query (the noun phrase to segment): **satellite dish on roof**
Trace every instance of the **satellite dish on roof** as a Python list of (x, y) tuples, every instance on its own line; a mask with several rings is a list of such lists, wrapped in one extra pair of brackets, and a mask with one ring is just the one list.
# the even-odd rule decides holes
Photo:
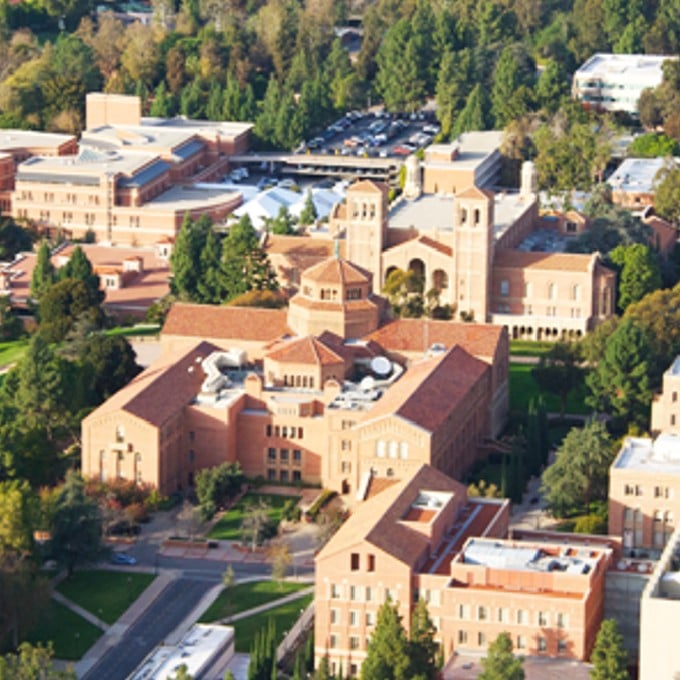
[(372, 372), (381, 377), (386, 377), (391, 373), (392, 367), (391, 361), (387, 357), (381, 356), (377, 356), (372, 359), (370, 363), (370, 367)]

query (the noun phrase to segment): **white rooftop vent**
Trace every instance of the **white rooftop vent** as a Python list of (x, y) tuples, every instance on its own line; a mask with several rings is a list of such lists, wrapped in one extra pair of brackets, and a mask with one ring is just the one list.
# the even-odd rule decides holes
[(381, 356), (377, 356), (372, 359), (370, 365), (371, 371), (380, 377), (386, 377), (391, 373), (392, 369), (392, 363), (387, 357)]

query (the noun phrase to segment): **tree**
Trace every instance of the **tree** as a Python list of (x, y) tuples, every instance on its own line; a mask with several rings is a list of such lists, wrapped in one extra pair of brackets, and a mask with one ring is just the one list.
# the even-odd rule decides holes
[(285, 578), (289, 568), (293, 561), (293, 557), (289, 547), (286, 543), (278, 543), (271, 546), (269, 550), (269, 555), (271, 562), (271, 569), (272, 579), (278, 582), (281, 589), (282, 583)]
[(361, 668), (361, 680), (413, 680), (408, 640), (398, 612), (398, 605), (388, 601), (379, 608), (376, 625), (368, 644), (366, 656)]
[(141, 371), (141, 367), (136, 363), (136, 355), (130, 344), (124, 336), (108, 336), (100, 334), (94, 334), (86, 340), (82, 360), (90, 370), (95, 403), (100, 404), (127, 384)]
[(591, 656), (591, 662), (594, 666), (590, 674), (591, 680), (629, 680), (629, 674), (627, 668), (628, 656), (625, 650), (623, 637), (619, 631), (615, 619), (604, 619), (601, 624)]
[(542, 476), (542, 491), (554, 516), (564, 517), (574, 512), (589, 513), (591, 502), (606, 500), (607, 496), (609, 468), (615, 456), (615, 449), (605, 425), (599, 421), (591, 420), (582, 428), (572, 428), (566, 436), (556, 453), (555, 462), (545, 470)]
[(639, 301), (648, 294), (660, 288), (662, 283), (661, 272), (658, 259), (649, 246), (642, 244), (633, 244), (626, 246), (621, 245), (611, 251), (610, 256), (611, 261), (620, 268), (620, 273), (618, 285), (618, 306), (623, 312), (631, 304)]
[(300, 214), (299, 219), (300, 224), (304, 226), (308, 226), (314, 223), (318, 215), (312, 198), (311, 190), (308, 190), (303, 208)]
[(277, 217), (269, 221), (268, 227), (272, 233), (279, 235), (292, 235), (297, 233), (294, 227), (294, 219), (290, 214), (286, 206), (282, 205), (279, 209)]
[(559, 341), (553, 345), (549, 351), (540, 357), (538, 365), (532, 371), (532, 375), (542, 391), (547, 391), (557, 395), (560, 400), (560, 418), (564, 419), (568, 395), (583, 382), (583, 371), (579, 365), (580, 359), (579, 349), (576, 345)]
[(314, 675), (314, 680), (332, 680), (332, 676), (330, 670), (330, 663), (327, 656), (324, 656), (319, 663), (319, 665)]
[(242, 542), (250, 545), (252, 551), (271, 533), (271, 523), (269, 515), (269, 506), (264, 500), (260, 499), (257, 503), (249, 503), (246, 508), (243, 521), (241, 527)]
[(91, 564), (101, 558), (105, 551), (102, 541), (102, 529), (100, 512), (96, 502), (86, 496), (83, 479), (78, 473), (69, 470), (64, 483), (57, 493), (53, 520), (51, 544), (52, 555), (56, 561), (67, 569), (68, 578), (71, 576), (76, 566)]
[(197, 288), (200, 272), (197, 266), (200, 260), (205, 236), (199, 226), (187, 214), (184, 219), (170, 258), (170, 263), (172, 272), (171, 289), (174, 294), (184, 299), (195, 300), (197, 295)]
[(47, 242), (43, 241), (39, 248), (36, 260), (36, 264), (31, 277), (30, 292), (33, 299), (39, 301), (44, 292), (56, 281), (56, 272), (51, 260), (51, 251)]
[(183, 663), (177, 667), (175, 673), (173, 677), (168, 676), (168, 680), (193, 680), (194, 676), (189, 673), (187, 665)]
[(244, 480), (244, 476), (239, 463), (223, 463), (218, 466), (203, 469), (197, 472), (195, 478), (195, 489), (202, 515), (206, 519), (212, 517), (216, 510), (221, 507), (238, 493)]
[(661, 171), (657, 177), (657, 181), (655, 199), (655, 210), (662, 216), (676, 225), (680, 225), (680, 168), (674, 167), (670, 167)]
[(493, 75), (493, 85), (491, 93), (492, 112), (496, 129), (502, 129), (511, 121), (525, 114), (531, 106), (533, 98), (533, 87), (535, 83), (535, 65), (527, 52), (518, 45), (507, 45), (500, 54)]
[(648, 158), (677, 156), (680, 152), (680, 145), (677, 141), (662, 133), (647, 133), (634, 138), (627, 150), (627, 155), (632, 158)]
[(235, 574), (233, 568), (230, 563), (225, 570), (222, 575), (222, 583), (226, 591), (231, 588), (232, 588), (235, 583)]
[(455, 120), (452, 130), (452, 137), (458, 137), (462, 132), (484, 130), (489, 129), (490, 125), (487, 112), (489, 111), (488, 96), (484, 88), (478, 83), (472, 90), (466, 100), (465, 106)]
[(499, 634), (495, 640), (489, 644), (487, 655), (481, 660), (482, 672), (478, 677), (479, 680), (524, 680), (525, 674), (522, 665), (522, 659), (514, 657), (512, 641), (509, 633), (504, 632)]
[(434, 639), (436, 633), (436, 629), (429, 615), (425, 600), (419, 599), (412, 613), (409, 641), (409, 653), (413, 675), (424, 680), (434, 680), (438, 675), (437, 644)]
[(633, 422), (645, 428), (649, 418), (649, 406), (652, 394), (652, 373), (650, 360), (651, 348), (646, 335), (629, 319), (624, 319), (610, 337), (604, 354), (593, 371), (585, 379), (590, 392), (585, 402), (599, 412), (610, 412), (628, 422)]
[(74, 670), (70, 669), (64, 670), (57, 670), (54, 666), (52, 660), (53, 652), (51, 646), (46, 648), (40, 645), (36, 646), (24, 642), (19, 647), (16, 653), (10, 653), (0, 657), (0, 680), (76, 680), (77, 676)]

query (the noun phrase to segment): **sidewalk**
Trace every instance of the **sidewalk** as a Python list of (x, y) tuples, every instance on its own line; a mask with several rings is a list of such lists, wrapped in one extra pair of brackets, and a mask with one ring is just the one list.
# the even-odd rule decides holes
[(132, 605), (125, 611), (115, 624), (109, 626), (103, 636), (90, 648), (82, 659), (74, 665), (78, 677), (83, 677), (109, 649), (117, 644), (122, 636), (137, 620), (146, 610), (149, 605), (181, 574), (172, 570), (163, 570)]
[(55, 590), (51, 596), (54, 600), (63, 605), (81, 617), (102, 630), (107, 631), (110, 626), (106, 623), (85, 609)]

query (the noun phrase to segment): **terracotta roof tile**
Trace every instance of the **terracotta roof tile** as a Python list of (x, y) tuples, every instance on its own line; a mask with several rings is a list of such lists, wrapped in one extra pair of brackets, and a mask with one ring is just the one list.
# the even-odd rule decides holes
[(488, 361), (492, 360), (505, 331), (501, 326), (461, 323), (450, 321), (439, 321), (424, 319), (397, 319), (389, 322), (369, 335), (365, 339), (374, 341), (389, 351), (425, 352), (434, 344), (440, 344), (447, 348), (458, 345), (475, 357)]
[(563, 271), (586, 272), (592, 267), (593, 258), (598, 257), (594, 254), (552, 253), (515, 251), (517, 250), (497, 250), (494, 259), (494, 268), (532, 269), (550, 271)]
[(346, 285), (370, 283), (372, 276), (369, 272), (348, 261), (341, 258), (331, 257), (306, 270), (303, 274), (304, 279), (321, 283)]
[(311, 336), (307, 336), (302, 338), (297, 338), (285, 341), (271, 351), (267, 356), (268, 359), (284, 363), (308, 364), (323, 365), (343, 363), (343, 358), (332, 349), (320, 340)]
[[(269, 254), (282, 254), (291, 257), (308, 259), (312, 258), (316, 261), (331, 257), (334, 253), (335, 244), (334, 240), (302, 236), (292, 236), (269, 234), (264, 245), (265, 251)], [(341, 252), (344, 247), (344, 241), (340, 242)]]
[(102, 415), (123, 410), (153, 425), (162, 426), (167, 419), (172, 417), (195, 397), (205, 376), (197, 361), (220, 349), (209, 342), (200, 342), (190, 350), (166, 355), (141, 373), (89, 415), (85, 420), (95, 419)]
[(472, 356), (461, 347), (455, 346), (444, 353), (418, 361), (411, 365), (404, 374), (376, 403), (366, 415), (362, 422), (371, 422), (380, 418), (396, 415), (430, 432), (435, 432), (449, 415), (470, 394), (470, 390), (477, 384), (490, 369), (486, 363)]
[(376, 309), (378, 305), (370, 299), (347, 301), (326, 301), (314, 300), (306, 297), (301, 294), (296, 294), (291, 300), (290, 304), (296, 305), (307, 309), (323, 311), (343, 310), (350, 311), (368, 311)]
[(459, 496), (463, 504), (467, 497), (467, 490), (463, 485), (428, 465), (423, 465), (409, 478), (389, 487), (357, 506), (354, 512), (317, 556), (318, 560), (330, 557), (364, 541), (368, 542), (383, 550), (401, 562), (412, 566), (416, 564), (430, 544), (426, 536), (416, 531), (401, 521), (422, 490), (450, 492)]
[(431, 248), (436, 250), (448, 256), (452, 256), (453, 252), (452, 248), (433, 239), (427, 236), (422, 235), (418, 237), (418, 241), (424, 245)]
[(283, 309), (271, 309), (251, 307), (243, 307), (174, 303), (168, 315), (162, 331), (162, 335), (175, 335), (200, 338), (238, 338), (249, 340), (266, 342), (291, 333), (287, 323), (287, 311)]
[(362, 180), (354, 183), (348, 189), (352, 191), (370, 193), (382, 193), (387, 194), (388, 188), (386, 184), (382, 182), (377, 182), (370, 180)]

